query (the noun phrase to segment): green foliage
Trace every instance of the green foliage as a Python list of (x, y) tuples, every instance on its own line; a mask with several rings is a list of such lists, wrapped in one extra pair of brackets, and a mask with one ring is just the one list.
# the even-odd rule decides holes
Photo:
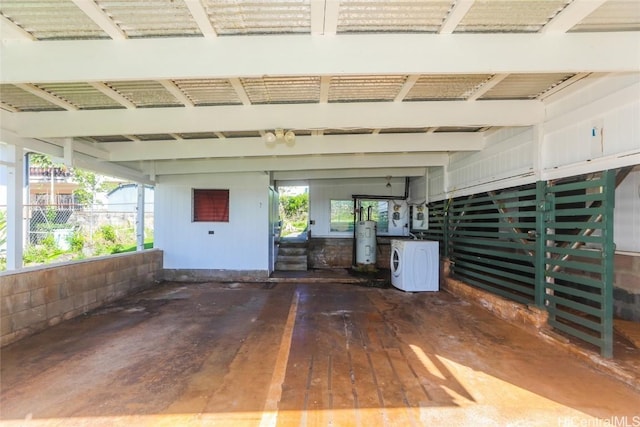
[(289, 218), (298, 217), (308, 212), (308, 207), (309, 197), (308, 193), (303, 193), (295, 195), (284, 195), (280, 197), (280, 203), (285, 217)]
[(304, 231), (307, 227), (308, 219), (309, 193), (305, 192), (300, 194), (292, 195), (281, 195), (279, 200), (280, 204), (279, 209), (280, 217), (283, 223), (281, 234), (284, 236)]
[(25, 265), (32, 264), (40, 264), (48, 262), (65, 252), (57, 248), (53, 233), (48, 233), (41, 241), (39, 244), (30, 246), (24, 251), (23, 258)]
[(85, 244), (85, 237), (80, 231), (76, 230), (70, 237), (69, 240), (71, 251), (76, 253), (81, 254)]
[(95, 173), (81, 169), (74, 169), (74, 181), (80, 186), (72, 192), (77, 203), (85, 205), (94, 205), (96, 193), (103, 191), (104, 177), (95, 174)]
[(50, 156), (38, 153), (29, 153), (29, 161), (31, 165), (40, 167), (49, 168), (59, 166), (53, 162)]
[(105, 241), (112, 243), (116, 243), (116, 237), (117, 239), (115, 228), (111, 225), (105, 225), (101, 226), (98, 232)]
[(6, 244), (7, 236), (7, 215), (5, 210), (0, 210), (0, 247), (2, 247)]

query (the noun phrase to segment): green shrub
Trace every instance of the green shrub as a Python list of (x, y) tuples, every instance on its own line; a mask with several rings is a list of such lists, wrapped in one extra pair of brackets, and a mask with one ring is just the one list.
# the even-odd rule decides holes
[(100, 227), (99, 231), (98, 231), (104, 240), (111, 243), (115, 243), (117, 238), (117, 235), (115, 229), (112, 225), (104, 225)]
[(86, 241), (85, 237), (80, 231), (76, 230), (71, 236), (69, 239), (71, 250), (73, 252), (81, 253), (84, 247)]

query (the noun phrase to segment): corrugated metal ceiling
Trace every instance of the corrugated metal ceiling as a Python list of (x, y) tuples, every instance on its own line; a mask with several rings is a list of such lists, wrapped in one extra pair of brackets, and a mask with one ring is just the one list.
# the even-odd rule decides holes
[(0, 13), (39, 40), (72, 39), (89, 39), (110, 38), (107, 34), (92, 20), (74, 4), (68, 0), (1, 0), (0, 5)]
[(456, 32), (470, 32), (474, 33), (497, 32), (537, 32), (572, 0), (476, 0), (456, 29)]
[[(320, 103), (321, 80), (319, 76), (303, 77), (284, 77), (240, 78), (241, 87), (252, 104), (305, 103)], [(334, 76), (329, 80), (328, 102), (389, 102), (395, 99), (405, 84), (408, 76)], [(419, 77), (403, 99), (405, 101), (460, 100), (467, 99), (491, 79), (492, 75), (424, 75)], [(550, 74), (515, 74), (508, 76), (478, 99), (535, 99), (572, 76), (574, 74), (554, 73)], [(206, 80), (195, 79), (191, 80), (177, 80), (172, 83), (196, 106), (237, 105), (242, 103), (237, 91), (227, 79), (212, 79)], [(127, 82), (106, 82), (107, 86), (139, 108), (151, 108), (183, 106), (159, 81), (131, 81)], [(40, 84), (35, 86), (80, 109), (96, 109), (125, 108), (120, 103), (105, 95), (87, 83), (68, 83), (64, 84)], [(48, 111), (61, 110), (59, 106), (13, 85), (1, 85), (0, 98), (4, 104), (19, 111)]]
[(270, 0), (204, 0), (203, 2), (215, 31), (220, 35), (265, 34), (309, 33), (311, 24), (310, 2), (297, 0), (284, 1)]
[[(402, 92), (401, 101), (465, 100), (477, 93), (494, 76), (487, 74), (430, 75), (333, 75), (324, 80), (319, 76), (236, 76), (238, 80), (201, 78), (171, 81), (194, 106), (238, 105), (248, 101), (252, 104), (339, 102), (393, 102)], [(456, 0), (341, 0), (337, 8), (336, 33), (436, 33), (456, 6)], [(311, 0), (202, 0), (201, 4), (218, 36), (268, 34), (311, 34)], [(184, 0), (93, 0), (112, 22), (128, 38), (186, 37), (203, 35)], [(109, 35), (70, 0), (1, 0), (0, 7), (2, 16), (30, 34), (37, 40), (108, 39)], [(32, 87), (80, 109), (182, 107), (186, 101), (177, 99), (162, 82), (151, 80), (100, 82), (133, 104), (124, 105), (95, 87), (93, 82), (50, 83), (32, 82)], [(468, 33), (537, 32), (574, 0), (476, 0), (453, 31)], [(569, 31), (640, 31), (640, 0), (608, 0)], [(478, 99), (536, 99), (574, 75), (566, 73), (508, 75)], [(0, 99), (3, 108), (13, 111), (60, 111), (63, 107), (22, 87), (6, 84), (0, 86)], [(180, 139), (257, 136), (257, 130), (248, 132), (177, 134)], [(323, 134), (372, 133), (372, 129), (326, 129)], [(95, 136), (94, 141), (105, 142), (132, 139), (128, 136)], [(170, 134), (152, 135), (153, 139), (159, 137), (173, 139)], [(412, 131), (394, 127), (393, 132)], [(150, 136), (137, 135), (133, 139), (144, 139)], [(379, 133), (389, 133), (389, 129), (381, 129)], [(410, 88), (405, 83), (416, 81)]]
[(182, 36), (193, 36), (201, 34), (186, 5), (183, 0), (95, 0), (101, 9), (107, 13), (128, 38)]
[(341, 0), (339, 7), (339, 15), (337, 29), (337, 33), (364, 32), (424, 32), (433, 33), (438, 31), (452, 4), (451, 0), (429, 1), (399, 1), (377, 0)]
[(640, 1), (636, 0), (609, 0), (584, 19), (577, 25), (573, 27), (570, 31), (582, 32), (587, 31), (636, 31), (640, 30)]

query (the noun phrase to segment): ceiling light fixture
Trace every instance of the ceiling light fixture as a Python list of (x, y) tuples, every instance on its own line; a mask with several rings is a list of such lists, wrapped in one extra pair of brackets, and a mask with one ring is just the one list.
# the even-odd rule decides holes
[(294, 130), (289, 130), (285, 132), (285, 130), (281, 128), (277, 128), (272, 132), (268, 132), (264, 133), (263, 138), (267, 146), (275, 146), (275, 144), (279, 142), (283, 142), (290, 146), (294, 144), (296, 136)]

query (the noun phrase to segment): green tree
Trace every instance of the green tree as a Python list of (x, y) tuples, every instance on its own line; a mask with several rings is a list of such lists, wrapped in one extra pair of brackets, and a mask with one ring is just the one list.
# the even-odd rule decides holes
[(290, 195), (285, 194), (280, 196), (280, 216), (283, 222), (282, 235), (284, 236), (291, 233), (300, 232), (306, 229), (308, 221), (308, 215), (309, 197), (308, 193), (300, 193), (302, 194)]
[(96, 193), (103, 190), (104, 181), (102, 177), (92, 172), (80, 169), (74, 169), (74, 181), (80, 186), (73, 192), (76, 203), (84, 205), (94, 205)]

